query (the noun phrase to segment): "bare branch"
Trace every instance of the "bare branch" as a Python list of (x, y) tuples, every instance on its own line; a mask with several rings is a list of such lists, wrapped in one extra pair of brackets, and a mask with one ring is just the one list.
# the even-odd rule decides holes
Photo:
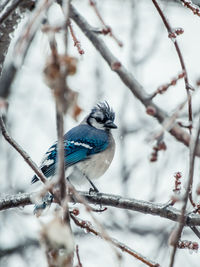
[[(189, 196), (190, 198), (192, 200), (191, 189), (192, 191), (193, 178), (194, 172), (195, 154), (199, 138), (200, 132), (200, 118), (199, 120), (197, 133), (195, 139), (190, 145), (190, 155), (189, 159), (190, 159), (189, 173), (189, 177), (185, 195), (183, 200), (184, 202), (183, 206), (182, 206), (180, 219), (179, 224), (179, 226), (175, 233), (175, 235), (173, 239), (173, 249), (171, 257), (170, 265), (168, 266), (173, 267), (175, 258), (178, 242), (181, 236), (182, 231), (185, 225), (185, 215)], [(190, 202), (192, 202), (193, 205), (193, 201)]]
[[(187, 71), (186, 68), (182, 54), (177, 41), (176, 38), (176, 34), (174, 37), (173, 30), (170, 25), (161, 9), (158, 4), (156, 0), (152, 0), (153, 3), (162, 19), (165, 26), (168, 32), (168, 35), (171, 40), (172, 40), (176, 50), (182, 69), (182, 71), (184, 74), (185, 88), (187, 93), (188, 103), (188, 114), (189, 122), (192, 122), (192, 105), (191, 100), (190, 89), (191, 89), (189, 84)], [(191, 134), (191, 130), (190, 128), (190, 132)]]
[(74, 45), (77, 49), (79, 54), (82, 55), (85, 53), (83, 49), (81, 47), (80, 41), (77, 39), (72, 26), (71, 21), (69, 21), (69, 28), (74, 44)]
[[(2, 72), (3, 66), (8, 49), (9, 46), (11, 41), (11, 35), (15, 30), (21, 19), (22, 14), (26, 12), (27, 10), (31, 10), (34, 6), (35, 2), (34, 0), (25, 0), (21, 1), (17, 0), (13, 0), (11, 4), (9, 3), (0, 10), (0, 30), (1, 34), (0, 43), (0, 77)], [(0, 96), (4, 96), (5, 92), (1, 93), (2, 89), (0, 89)], [(6, 9), (5, 11), (4, 13), (4, 9)], [(17, 10), (18, 7), (18, 12)]]
[(190, 227), (192, 231), (196, 234), (196, 235), (200, 240), (200, 231), (196, 228), (198, 227), (192, 226)]
[(46, 183), (46, 178), (42, 172), (38, 167), (32, 160), (28, 154), (28, 153), (23, 150), (20, 146), (9, 134), (7, 130), (3, 121), (3, 119), (1, 115), (0, 117), (0, 128), (4, 137), (12, 147), (14, 147), (18, 153), (22, 156), (27, 163), (33, 170), (43, 183)]
[(193, 1), (184, 0), (180, 0), (184, 6), (191, 10), (192, 11), (194, 15), (200, 16), (200, 8), (196, 5), (193, 3), (191, 2)]
[(159, 86), (157, 90), (153, 93), (151, 98), (153, 99), (156, 95), (165, 93), (168, 89), (169, 87), (174, 86), (176, 85), (177, 81), (183, 78), (184, 78), (185, 74), (183, 71), (182, 73), (181, 73), (172, 79), (170, 82), (163, 85)]
[(79, 248), (77, 244), (76, 246), (76, 252), (78, 263), (78, 267), (83, 267), (82, 263), (81, 262), (79, 252)]
[[(88, 202), (92, 204), (96, 204), (105, 206), (109, 206), (117, 208), (140, 212), (140, 213), (152, 215), (157, 216), (168, 219), (172, 221), (179, 222), (181, 217), (181, 211), (174, 208), (165, 204), (161, 204), (150, 202), (135, 199), (131, 198), (124, 198), (118, 195), (106, 194), (96, 195), (92, 195), (87, 192), (77, 191), (81, 198), (85, 198)], [(35, 193), (22, 193), (16, 195), (1, 197), (0, 200), (0, 210), (4, 210), (17, 207), (24, 206), (32, 204), (31, 199), (34, 198)], [(184, 214), (184, 222), (185, 226), (196, 226), (200, 225), (200, 214), (190, 214)], [(75, 203), (82, 203), (82, 200), (75, 197), (74, 198), (74, 194), (69, 194), (70, 202)]]
[[(113, 238), (111, 238), (111, 240), (112, 244), (122, 250), (122, 251), (127, 253), (132, 256), (141, 261), (147, 265), (151, 267), (157, 267), (161, 266), (159, 264), (154, 262), (149, 259), (148, 259), (139, 253), (134, 250), (130, 248), (126, 245)], [(76, 225), (82, 228), (87, 230), (87, 231), (92, 233), (96, 235), (97, 236), (101, 237), (102, 239), (106, 239), (105, 238), (101, 233), (96, 230), (89, 224), (87, 222), (80, 219), (76, 217), (72, 214), (71, 213), (71, 217)]]
[(122, 47), (123, 45), (123, 43), (114, 35), (112, 30), (110, 26), (106, 25), (106, 24), (103, 19), (97, 7), (96, 1), (92, 0), (89, 0), (90, 4), (93, 8), (98, 18), (102, 24), (104, 28), (99, 32), (105, 35), (108, 34), (115, 40), (119, 47)]
[(29, 193), (25, 193), (21, 194), (21, 193), (17, 195), (6, 196), (2, 197), (1, 195), (0, 204), (0, 210), (6, 210), (12, 208), (21, 207), (26, 206), (32, 204), (32, 202), (31, 200), (33, 196), (34, 195)]

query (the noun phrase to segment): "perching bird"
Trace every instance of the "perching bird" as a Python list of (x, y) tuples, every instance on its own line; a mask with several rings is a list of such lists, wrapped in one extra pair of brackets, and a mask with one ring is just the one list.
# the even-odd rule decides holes
[[(80, 184), (87, 180), (88, 180), (93, 187), (94, 190), (98, 192), (97, 188), (94, 185), (91, 180), (98, 178), (103, 175), (110, 165), (114, 156), (115, 148), (115, 142), (112, 135), (111, 130), (118, 127), (114, 124), (115, 114), (109, 106), (107, 102), (97, 104), (94, 108), (93, 108), (88, 116), (77, 126), (73, 128), (64, 135), (64, 143), (65, 173), (66, 177), (72, 185), (77, 183)], [(55, 143), (46, 153), (42, 161), (40, 168), (44, 175), (48, 178), (52, 177), (56, 175), (57, 151), (57, 143)], [(32, 183), (36, 182), (40, 179), (35, 175), (32, 179)]]

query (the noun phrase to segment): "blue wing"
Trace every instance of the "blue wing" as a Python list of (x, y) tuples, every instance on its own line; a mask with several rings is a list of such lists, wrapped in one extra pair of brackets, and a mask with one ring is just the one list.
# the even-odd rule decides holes
[[(88, 159), (92, 155), (100, 152), (104, 150), (108, 147), (109, 140), (108, 139), (108, 135), (105, 131), (99, 130), (95, 128), (88, 125), (79, 125), (79, 126), (72, 128), (69, 132), (65, 134), (64, 139), (65, 164), (65, 169), (81, 161)], [(46, 153), (41, 165), (41, 169), (44, 174), (47, 178), (55, 174), (57, 158), (57, 144), (54, 144)], [(34, 183), (38, 180), (37, 176), (33, 176), (32, 183)]]

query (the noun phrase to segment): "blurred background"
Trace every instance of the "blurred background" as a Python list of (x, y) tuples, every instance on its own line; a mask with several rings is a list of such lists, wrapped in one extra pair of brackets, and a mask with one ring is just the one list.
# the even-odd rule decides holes
[[(116, 122), (118, 129), (113, 132), (116, 142), (116, 153), (113, 161), (108, 171), (95, 184), (101, 192), (119, 195), (157, 203), (166, 203), (174, 193), (174, 172), (182, 172), (181, 194), (184, 194), (184, 181), (188, 179), (189, 156), (189, 150), (165, 131), (164, 138), (167, 149), (159, 152), (156, 162), (150, 162), (153, 146), (157, 143), (151, 138), (154, 134), (159, 132), (162, 128), (154, 118), (147, 115), (144, 107), (121, 81), (115, 73), (111, 71), (107, 64), (81, 31), (72, 20), (72, 26), (85, 54), (79, 55), (70, 35), (69, 38), (69, 54), (77, 58), (77, 73), (68, 79), (69, 87), (78, 93), (78, 104), (83, 110), (76, 121), (68, 115), (65, 116), (65, 132), (80, 122), (97, 102), (106, 100), (113, 108), (116, 114)], [(114, 34), (124, 44), (121, 48), (110, 36), (101, 36), (110, 50), (127, 68), (140, 83), (148, 94), (152, 94), (161, 85), (168, 83), (181, 72), (181, 67), (172, 41), (168, 38), (168, 34), (156, 10), (151, 1), (139, 0), (102, 0), (96, 1), (99, 10), (107, 25), (111, 27)], [(43, 72), (46, 60), (50, 52), (48, 41), (46, 34), (39, 30), (32, 42), (24, 63), (12, 85), (12, 92), (9, 97), (9, 107), (7, 117), (7, 124), (11, 135), (29, 154), (38, 165), (43, 155), (56, 139), (55, 105), (52, 93), (44, 81)], [(111, 236), (116, 238), (144, 255), (164, 266), (168, 266), (170, 257), (171, 248), (168, 244), (169, 236), (175, 226), (174, 222), (158, 217), (109, 207), (105, 212), (95, 215)], [(7, 210), (0, 213), (0, 266), (9, 267), (39, 266), (43, 267), (47, 266), (45, 255), (39, 244), (41, 225), (50, 219), (52, 213), (48, 212), (38, 219), (33, 214), (33, 205), (27, 207)], [(176, 1), (158, 1), (173, 28), (182, 27), (185, 33), (177, 37), (185, 62), (190, 83), (195, 89), (192, 103), (195, 127), (199, 114), (200, 95), (197, 82), (200, 77), (200, 55), (199, 51), (200, 39), (199, 31), (200, 25), (200, 18)], [(35, 185), (31, 185), (32, 170), (4, 139), (0, 135), (0, 193), (2, 197), (7, 194), (15, 194), (21, 192), (32, 192), (38, 189)], [(75, 242), (79, 247), (81, 261), (84, 267), (103, 266), (116, 266), (116, 257), (111, 247), (104, 241), (72, 225), (75, 236)], [(186, 93), (183, 78), (163, 94), (155, 97), (154, 102), (171, 115), (186, 98)], [(95, 27), (102, 27), (93, 9), (87, 0), (72, 0), (73, 4), (89, 23)], [(199, 266), (199, 252), (191, 253), (186, 249), (177, 251), (175, 266)], [(16, 41), (29, 18), (29, 14), (25, 14), (15, 31), (6, 59), (7, 65), (14, 58), (13, 49)], [(52, 26), (56, 26), (63, 22), (62, 14), (59, 6), (55, 2), (49, 10), (47, 16)], [(122, 266), (143, 266), (145, 265), (128, 255), (122, 253)], [(182, 239), (194, 241), (199, 241), (189, 228), (185, 228), (182, 235)], [(195, 167), (194, 184), (195, 189), (199, 181), (200, 162), (197, 158)], [(180, 122), (187, 123), (187, 104), (179, 115)], [(80, 209), (80, 218), (91, 220), (80, 204), (71, 205)], [(56, 38), (60, 52), (64, 51), (62, 36), (58, 33)], [(79, 189), (88, 190), (87, 184)]]

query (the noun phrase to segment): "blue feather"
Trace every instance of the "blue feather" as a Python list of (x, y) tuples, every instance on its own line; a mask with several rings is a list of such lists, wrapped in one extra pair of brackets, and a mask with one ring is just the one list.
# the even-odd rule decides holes
[[(80, 125), (73, 128), (65, 134), (64, 139), (65, 164), (65, 169), (77, 163), (87, 159), (92, 155), (100, 152), (105, 150), (108, 146), (109, 141), (107, 132), (95, 128), (88, 125)], [(57, 160), (57, 144), (55, 144), (46, 152), (46, 156), (43, 161), (41, 167), (42, 171), (47, 178), (51, 176), (55, 175), (56, 166)], [(37, 176), (33, 176), (32, 183), (34, 183), (38, 180)]]

